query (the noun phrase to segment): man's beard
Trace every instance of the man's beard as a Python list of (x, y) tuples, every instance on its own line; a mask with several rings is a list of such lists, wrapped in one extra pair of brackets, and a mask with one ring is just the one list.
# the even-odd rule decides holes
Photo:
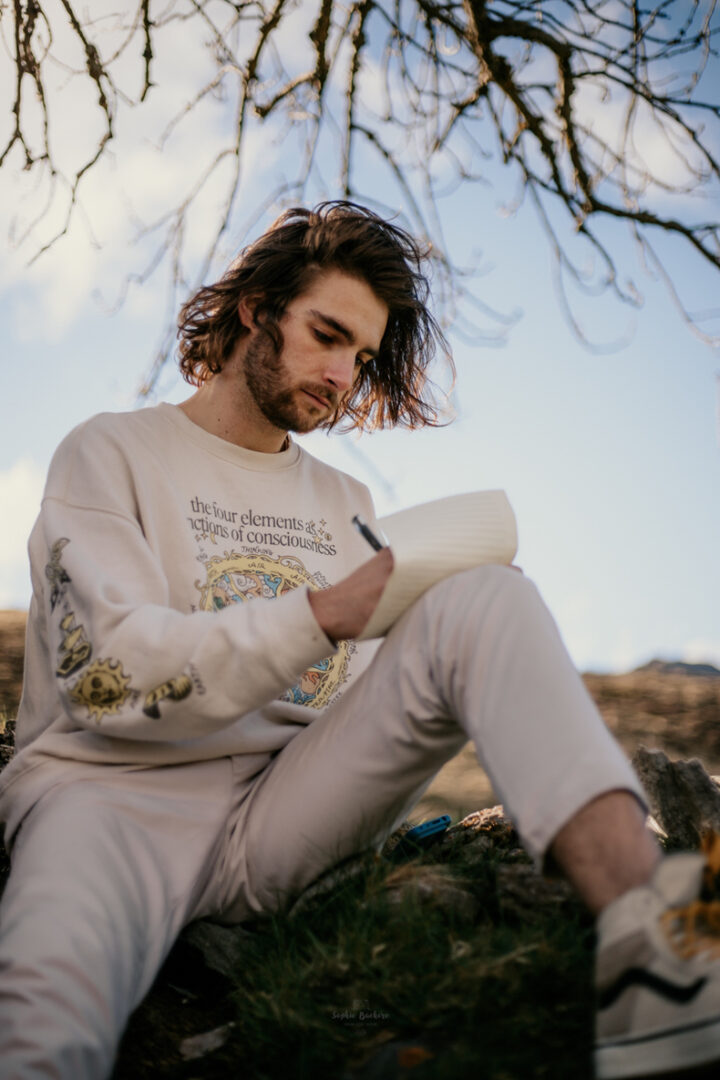
[[(325, 386), (313, 383), (305, 383), (294, 387), (289, 383), (286, 369), (281, 355), (270, 338), (257, 336), (248, 343), (243, 360), (243, 369), (247, 387), (254, 402), (265, 418), (280, 430), (302, 433), (311, 431), (324, 422), (332, 415), (337, 399)], [(302, 408), (297, 399), (303, 389), (330, 403), (331, 409), (327, 412), (312, 411), (309, 407)]]

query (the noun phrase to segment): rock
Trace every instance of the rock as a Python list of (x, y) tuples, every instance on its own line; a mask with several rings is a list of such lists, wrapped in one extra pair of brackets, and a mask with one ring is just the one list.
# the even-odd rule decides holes
[(532, 865), (514, 864), (503, 864), (498, 867), (497, 878), (497, 895), (499, 908), (505, 918), (509, 916), (526, 925), (540, 922), (547, 917), (548, 910), (554, 910), (559, 917), (563, 917), (572, 909), (579, 912), (583, 910), (581, 901), (572, 886), (564, 879), (552, 878), (539, 874)]
[(205, 965), (213, 971), (232, 981), (240, 967), (243, 953), (249, 941), (255, 936), (243, 926), (224, 926), (204, 920), (199, 920), (189, 925), (182, 933), (180, 942), (199, 952)]
[(297, 898), (289, 909), (289, 916), (294, 918), (307, 912), (308, 908), (320, 901), (338, 892), (341, 887), (351, 882), (359, 875), (367, 872), (368, 868), (378, 857), (373, 850), (368, 850), (352, 856), (333, 866), (308, 886)]
[(703, 834), (711, 830), (720, 833), (720, 785), (706, 772), (699, 759), (671, 761), (663, 751), (639, 747), (631, 760), (648, 797), (651, 812), (667, 836), (669, 848), (698, 849)]
[(443, 857), (458, 860), (463, 867), (471, 867), (484, 862), (489, 852), (494, 851), (501, 852), (503, 860), (530, 862), (529, 857), (521, 845), (520, 839), (514, 824), (506, 815), (502, 804), (491, 807), (472, 812), (447, 830), (441, 841), (441, 849), (445, 849)]
[(492, 807), (475, 811), (467, 815), (459, 822), (447, 830), (442, 842), (453, 847), (471, 844), (475, 845), (480, 841), (486, 841), (480, 846), (487, 846), (488, 839), (496, 846), (506, 849), (517, 849), (521, 843), (513, 822), (506, 815), (503, 806), (499, 804)]
[(221, 1047), (226, 1043), (235, 1024), (231, 1022), (195, 1036), (188, 1037), (181, 1041), (179, 1049), (182, 1058), (187, 1061), (201, 1058)]
[(411, 862), (391, 871), (384, 880), (383, 887), (392, 903), (401, 904), (408, 898), (422, 905), (440, 908), (463, 919), (472, 920), (478, 914), (479, 903), (472, 891), (472, 883), (464, 880), (444, 866), (434, 864), (428, 865), (416, 862)]
[(403, 837), (414, 827), (412, 822), (405, 820), (387, 838), (381, 849), (380, 853), (383, 858), (391, 859), (393, 853)]

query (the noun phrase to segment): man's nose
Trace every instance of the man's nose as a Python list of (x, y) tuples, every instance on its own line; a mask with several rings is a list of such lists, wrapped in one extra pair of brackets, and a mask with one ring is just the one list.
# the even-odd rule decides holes
[(345, 393), (352, 385), (355, 378), (357, 361), (354, 349), (337, 350), (327, 362), (323, 375), (324, 381), (340, 393)]

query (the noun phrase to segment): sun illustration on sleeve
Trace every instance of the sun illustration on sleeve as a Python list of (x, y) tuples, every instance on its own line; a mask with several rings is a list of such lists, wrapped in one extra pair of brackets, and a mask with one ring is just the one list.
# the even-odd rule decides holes
[(70, 699), (79, 705), (84, 705), (99, 723), (105, 715), (118, 713), (130, 694), (130, 677), (124, 674), (121, 662), (108, 659), (93, 662), (81, 678), (75, 683), (70, 691)]

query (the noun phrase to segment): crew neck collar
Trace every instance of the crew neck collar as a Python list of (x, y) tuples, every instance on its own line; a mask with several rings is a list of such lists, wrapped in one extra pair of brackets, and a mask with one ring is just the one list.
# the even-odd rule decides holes
[(299, 461), (302, 451), (289, 434), (287, 438), (287, 448), (275, 453), (268, 453), (251, 450), (228, 441), (207, 431), (191, 420), (178, 405), (163, 402), (157, 406), (158, 410), (171, 422), (182, 430), (184, 436), (214, 455), (241, 467), (257, 471), (279, 471), (294, 467)]

